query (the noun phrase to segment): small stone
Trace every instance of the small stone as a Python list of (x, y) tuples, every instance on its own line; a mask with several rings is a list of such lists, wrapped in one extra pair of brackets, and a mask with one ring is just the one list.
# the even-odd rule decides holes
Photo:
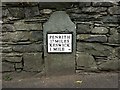
[(29, 71), (42, 71), (43, 67), (44, 63), (43, 65), (42, 53), (24, 53), (23, 57), (24, 63), (24, 70)]
[(94, 42), (107, 42), (107, 38), (106, 35), (97, 35), (85, 34), (81, 34), (77, 35), (77, 40), (83, 41)]
[(15, 63), (15, 69), (22, 69), (23, 68), (23, 64), (21, 62), (19, 63)]
[(52, 12), (52, 10), (50, 9), (45, 9), (41, 10), (41, 13), (44, 14), (51, 14)]
[(108, 29), (104, 27), (94, 27), (91, 32), (93, 33), (104, 34), (108, 33)]

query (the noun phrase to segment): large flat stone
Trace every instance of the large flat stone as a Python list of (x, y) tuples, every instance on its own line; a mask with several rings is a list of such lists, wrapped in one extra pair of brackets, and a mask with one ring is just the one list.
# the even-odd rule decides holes
[(13, 51), (20, 52), (42, 52), (43, 46), (42, 44), (31, 44), (29, 45), (15, 45), (11, 47), (13, 47)]
[(24, 20), (22, 21), (18, 21), (14, 23), (14, 25), (17, 31), (18, 30), (29, 30), (27, 31), (32, 30), (42, 30), (42, 24), (40, 23), (25, 23)]
[(120, 66), (119, 63), (120, 65), (120, 60), (108, 60), (108, 61), (98, 66), (98, 67), (100, 70), (104, 70), (109, 71), (114, 70), (118, 71), (116, 70), (120, 70)]
[(93, 6), (98, 7), (109, 7), (115, 5), (111, 2), (93, 2)]
[(42, 53), (24, 53), (23, 57), (24, 63), (24, 70), (29, 71), (37, 71), (35, 72), (39, 71), (42, 71), (43, 69), (43, 64), (44, 62), (42, 57)]
[(17, 63), (22, 61), (22, 57), (17, 57), (13, 56), (15, 57), (5, 57), (1, 58), (5, 60), (3, 61), (14, 62), (12, 63)]
[(112, 55), (113, 48), (109, 46), (98, 44), (100, 43), (82, 43), (78, 42), (77, 45), (77, 51), (84, 52), (88, 53), (95, 56), (108, 56)]
[(82, 52), (78, 52), (80, 53), (77, 53), (76, 61), (77, 67), (77, 69), (88, 70), (90, 71), (97, 70), (97, 67), (95, 59), (92, 57), (94, 56), (92, 56), (87, 53)]
[(23, 7), (19, 8), (21, 7), (12, 7), (7, 9), (9, 10), (9, 11), (12, 16), (16, 18), (24, 18), (24, 8)]
[[(75, 60), (76, 44), (76, 28), (75, 24), (71, 21), (69, 16), (65, 13), (67, 12), (61, 11), (57, 11), (53, 13), (49, 19), (48, 22), (47, 21), (44, 25), (43, 35), (44, 33), (44, 53), (45, 67), (46, 73), (48, 76), (51, 75), (61, 75), (70, 74), (74, 74), (75, 70)], [(46, 46), (47, 42), (46, 44), (47, 40), (46, 37), (47, 33), (69, 33), (72, 32), (73, 34), (73, 52), (72, 52), (69, 54), (64, 53), (62, 54), (58, 53), (54, 54), (51, 54), (47, 53), (47, 48)]]
[(43, 41), (43, 32), (41, 31), (31, 31), (30, 33), (30, 37), (29, 37), (31, 41)]
[(85, 34), (81, 34), (77, 35), (77, 40), (83, 41), (94, 42), (107, 42), (107, 36), (105, 35), (97, 35)]
[(117, 30), (118, 29), (112, 28), (110, 30), (110, 34), (111, 34), (108, 39), (108, 42), (111, 43), (120, 43), (119, 38), (119, 34)]

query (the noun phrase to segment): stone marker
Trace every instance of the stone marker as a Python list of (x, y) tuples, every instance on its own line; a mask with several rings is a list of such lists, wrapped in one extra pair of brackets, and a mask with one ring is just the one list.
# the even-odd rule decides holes
[(44, 36), (44, 53), (45, 67), (46, 75), (61, 75), (70, 74), (74, 74), (75, 70), (75, 61), (76, 45), (76, 28), (75, 24), (71, 21), (68, 15), (63, 11), (57, 11), (53, 13), (49, 19), (44, 25), (43, 28), (45, 29), (43, 30)]

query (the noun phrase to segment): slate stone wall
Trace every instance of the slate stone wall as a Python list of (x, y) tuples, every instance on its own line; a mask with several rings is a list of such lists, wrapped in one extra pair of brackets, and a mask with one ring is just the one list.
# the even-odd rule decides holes
[(119, 2), (114, 3), (106, 2), (90, 2), (62, 3), (46, 3), (34, 2), (30, 3), (30, 2), (23, 3), (17, 2), (19, 3), (10, 3), (6, 2), (8, 3), (2, 3), (2, 32), (0, 33), (1, 37), (0, 38), (2, 41), (2, 48), (1, 46), (2, 52), (2, 72), (13, 72), (17, 71), (36, 72), (40, 72), (44, 70), (43, 44), (43, 25), (49, 18), (52, 13), (56, 11), (66, 11), (66, 12), (70, 17), (72, 21), (76, 24), (77, 30), (76, 28), (77, 34), (77, 45), (76, 52), (77, 50), (76, 57), (76, 70), (85, 71), (111, 71), (115, 70), (116, 71), (120, 69), (120, 65), (118, 65), (120, 61), (120, 55), (119, 57), (120, 47), (120, 6)]

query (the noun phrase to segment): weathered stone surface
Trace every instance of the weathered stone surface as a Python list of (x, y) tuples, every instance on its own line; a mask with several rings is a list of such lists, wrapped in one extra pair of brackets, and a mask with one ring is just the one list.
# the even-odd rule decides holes
[(34, 31), (30, 32), (30, 40), (33, 41), (42, 41), (43, 39), (43, 32), (41, 31)]
[(17, 31), (18, 30), (42, 30), (42, 24), (40, 23), (26, 23), (23, 21), (18, 21), (14, 23), (14, 25)]
[(92, 57), (94, 56), (92, 56), (87, 53), (86, 53), (81, 52), (77, 53), (76, 61), (77, 65), (77, 69), (90, 70), (90, 71), (97, 70), (97, 66), (94, 58)]
[(2, 27), (2, 31), (15, 31), (15, 29), (13, 25), (11, 24), (3, 24)]
[[(66, 13), (67, 12), (61, 11), (57, 11), (53, 13), (49, 19), (48, 22), (47, 21), (44, 25), (43, 35), (44, 33), (43, 37), (44, 35), (44, 53), (45, 59), (44, 57), (45, 62), (45, 66), (46, 74), (49, 75), (58, 75), (73, 74), (75, 71), (75, 60), (76, 44), (76, 28), (75, 24), (71, 21), (69, 17)], [(73, 52), (70, 53), (72, 54), (51, 54), (47, 53), (46, 44), (47, 40), (46, 38), (46, 34), (49, 32), (54, 33), (58, 32), (56, 33), (60, 33), (63, 32), (68, 33), (72, 32), (73, 34)]]
[(107, 10), (108, 9), (104, 7), (100, 7), (94, 8), (96, 7), (86, 7), (82, 9), (82, 12), (87, 13), (97, 13), (95, 12), (99, 13), (97, 12), (103, 12)]
[(77, 40), (83, 41), (94, 42), (107, 42), (107, 38), (106, 35), (97, 35), (85, 34), (81, 34), (77, 35)]
[(75, 13), (80, 14), (81, 13), (81, 9), (77, 8), (70, 8), (72, 9), (67, 9), (67, 11), (65, 12), (70, 13)]
[(77, 33), (90, 33), (91, 29), (90, 25), (88, 24), (77, 24)]
[(120, 43), (119, 40), (119, 34), (115, 28), (111, 28), (110, 30), (110, 34), (111, 34), (109, 38), (108, 39), (109, 43)]
[(43, 47), (42, 48), (42, 44), (31, 44), (29, 45), (14, 45), (13, 47), (13, 51), (20, 52), (41, 52)]
[(104, 34), (108, 33), (108, 29), (104, 27), (94, 27), (91, 32), (93, 33), (100, 34)]
[(29, 32), (24, 32), (20, 31), (18, 32), (7, 32), (3, 34), (3, 39), (1, 40), (6, 41), (15, 41), (13, 42), (22, 41), (27, 41), (29, 38)]
[(104, 16), (102, 19), (103, 22), (106, 23), (119, 23), (118, 16)]
[(95, 6), (100, 7), (98, 6), (109, 7), (114, 5), (114, 4), (110, 2), (93, 2), (93, 6)]
[(47, 3), (42, 2), (38, 4), (40, 5), (38, 6), (42, 9), (43, 8), (48, 8), (53, 9), (62, 10), (66, 8), (70, 8), (72, 5), (72, 3), (64, 2), (59, 2), (61, 3), (57, 2), (45, 2)]
[(91, 5), (91, 2), (79, 2), (79, 7), (87, 7)]
[(118, 70), (119, 69), (120, 71), (120, 64), (119, 66), (120, 60), (108, 60), (108, 61), (98, 66), (99, 69), (102, 70), (108, 70), (106, 71), (114, 70)]
[(12, 63), (6, 62), (2, 62), (2, 72), (13, 71), (15, 71), (14, 66), (14, 64)]
[(19, 63), (15, 63), (15, 69), (22, 69), (23, 68), (23, 64), (21, 62)]
[(3, 53), (8, 53), (12, 52), (12, 48), (10, 47), (0, 47), (0, 51), (1, 49)]
[(43, 64), (42, 53), (24, 53), (23, 57), (24, 63), (24, 70), (29, 71), (42, 71), (43, 68)]
[(109, 13), (113, 15), (114, 14), (120, 14), (120, 6), (116, 6), (114, 7), (110, 7), (108, 10)]
[(14, 56), (15, 57), (3, 57), (4, 61), (13, 62), (21, 62), (22, 61), (22, 57), (18, 57)]
[(11, 7), (13, 8), (8, 8), (9, 11), (12, 16), (16, 18), (24, 18), (24, 9), (19, 7)]
[(108, 56), (112, 55), (112, 52), (113, 48), (109, 46), (102, 45), (98, 43), (82, 43), (78, 42), (77, 45), (77, 51), (84, 52), (88, 53), (95, 56)]
[(85, 22), (89, 21), (87, 22), (92, 21), (100, 21), (101, 20), (101, 16), (103, 16), (99, 14), (97, 15), (92, 15), (82, 14), (78, 14), (72, 13), (74, 14), (70, 14), (71, 19), (75, 20), (76, 21)]
[(10, 17), (11, 16), (9, 10), (6, 8), (2, 7), (2, 17)]
[(45, 14), (51, 14), (52, 12), (52, 10), (50, 9), (44, 9), (40, 11), (40, 13)]
[(25, 17), (27, 18), (32, 17), (38, 15), (39, 15), (39, 8), (37, 7), (25, 7)]

